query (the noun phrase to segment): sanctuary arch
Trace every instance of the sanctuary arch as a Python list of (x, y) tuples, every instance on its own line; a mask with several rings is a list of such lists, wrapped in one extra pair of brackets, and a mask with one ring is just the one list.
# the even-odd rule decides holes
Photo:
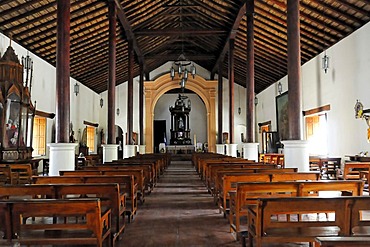
[[(172, 81), (168, 73), (153, 81), (147, 81), (144, 83), (145, 93), (145, 127), (144, 131), (145, 135), (146, 152), (149, 153), (154, 151), (154, 139), (153, 135), (154, 123), (154, 112), (155, 106), (160, 97), (168, 91), (180, 87), (179, 84), (180, 80), (176, 79)], [(190, 76), (188, 77), (185, 88), (194, 92), (202, 99), (205, 104), (207, 115), (207, 139), (209, 152), (215, 152), (216, 136), (216, 105), (215, 101), (217, 85), (217, 81), (208, 81), (198, 75), (194, 78)]]

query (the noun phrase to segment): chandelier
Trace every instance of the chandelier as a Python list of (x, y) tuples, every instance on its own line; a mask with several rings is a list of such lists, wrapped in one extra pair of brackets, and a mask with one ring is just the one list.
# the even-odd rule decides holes
[(170, 70), (170, 76), (173, 81), (177, 70), (177, 74), (180, 79), (181, 79), (179, 85), (180, 85), (182, 90), (186, 89), (185, 88), (186, 83), (190, 73), (193, 78), (195, 78), (196, 72), (196, 68), (194, 64), (186, 58), (184, 54), (182, 53), (178, 58), (176, 61), (174, 61)]

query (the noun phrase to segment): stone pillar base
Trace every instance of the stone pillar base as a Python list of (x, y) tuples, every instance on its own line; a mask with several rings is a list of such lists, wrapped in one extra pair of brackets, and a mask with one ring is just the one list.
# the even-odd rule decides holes
[(75, 151), (78, 144), (76, 143), (50, 143), (48, 144), (50, 151), (49, 160), (49, 175), (52, 176), (59, 176), (59, 171), (62, 170), (75, 170)]
[(238, 144), (225, 144), (226, 146), (226, 155), (234, 157), (237, 157), (237, 148)]
[(225, 155), (225, 144), (216, 144), (216, 153)]
[(284, 164), (286, 168), (292, 168), (297, 167), (299, 172), (305, 172), (309, 171), (309, 157), (308, 142), (304, 140), (285, 140), (287, 141), (282, 141), (282, 142), (284, 146)]
[(126, 153), (127, 157), (131, 157), (136, 156), (137, 152), (137, 145), (126, 145)]
[(117, 144), (104, 144), (103, 146), (102, 144), (103, 150), (103, 163), (110, 162), (118, 159), (118, 149), (119, 145)]
[(146, 152), (146, 145), (139, 145), (139, 154), (145, 154)]
[(253, 160), (256, 162), (258, 162), (258, 147), (259, 143), (244, 143), (242, 144), (243, 148), (243, 157), (244, 159)]

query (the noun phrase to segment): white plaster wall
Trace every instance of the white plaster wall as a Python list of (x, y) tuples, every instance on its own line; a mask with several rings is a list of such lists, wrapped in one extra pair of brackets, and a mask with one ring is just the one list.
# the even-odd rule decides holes
[[(370, 151), (370, 145), (367, 141), (367, 124), (362, 120), (355, 119), (354, 114), (354, 106), (358, 98), (363, 104), (365, 109), (370, 109), (370, 52), (368, 48), (370, 41), (370, 23), (369, 23), (327, 50), (327, 54), (330, 58), (330, 67), (327, 74), (321, 68), (321, 61), (324, 54), (323, 53), (313, 59), (302, 66), (302, 88), (303, 110), (307, 110), (330, 104), (331, 109), (328, 113), (328, 155), (345, 157), (344, 156), (350, 154), (356, 154), (362, 151)], [(276, 130), (276, 122), (275, 97), (277, 96), (276, 83), (264, 91), (257, 95), (259, 102), (257, 109), (257, 122), (272, 121), (272, 130)], [(283, 87), (283, 92), (287, 90), (287, 82), (286, 77), (281, 80)]]
[[(197, 142), (203, 143), (207, 142), (207, 117), (206, 108), (203, 102), (199, 96), (195, 94), (186, 94), (186, 93), (182, 95), (188, 96), (191, 101), (191, 110), (189, 114), (190, 136), (192, 140), (192, 144), (194, 144), (194, 133), (196, 136)], [(171, 124), (171, 114), (169, 110), (169, 106), (174, 106), (177, 98), (178, 98), (178, 94), (164, 94), (158, 100), (154, 110), (154, 120), (166, 120), (166, 127), (167, 131), (166, 134), (167, 138), (167, 142), (169, 145), (171, 136), (170, 132)]]
[[(31, 98), (32, 102), (36, 101), (36, 109), (42, 111), (50, 113), (56, 113), (56, 70), (57, 69), (34, 54), (30, 53), (29, 54), (33, 61), (33, 78), (31, 92)], [(99, 104), (100, 96), (91, 90), (83, 85), (79, 82), (77, 82), (80, 85), (78, 97), (73, 92), (75, 82), (77, 81), (71, 77), (70, 84), (70, 120), (73, 124), (75, 133), (75, 138), (78, 139), (78, 130), (85, 127), (83, 123), (84, 120), (95, 123), (100, 123), (100, 116), (101, 110)], [(12, 40), (11, 44), (20, 61), (22, 57), (27, 55), (27, 50), (22, 47), (13, 41)], [(53, 134), (52, 133), (52, 126), (55, 125), (55, 118), (53, 119), (47, 119), (47, 125), (46, 142), (51, 143)], [(2, 56), (10, 44), (9, 38), (0, 33), (0, 52)], [(47, 146), (46, 156), (49, 156), (49, 150)]]

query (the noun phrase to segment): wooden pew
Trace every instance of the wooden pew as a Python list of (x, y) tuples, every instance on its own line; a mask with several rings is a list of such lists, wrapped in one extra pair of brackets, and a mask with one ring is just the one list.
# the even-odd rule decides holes
[(341, 236), (336, 236), (338, 237), (316, 237), (315, 239), (316, 243), (315, 246), (328, 247), (352, 247), (365, 246), (369, 246), (370, 241), (370, 237), (366, 237), (360, 236), (356, 237), (356, 236), (345, 237)]
[(88, 169), (96, 169), (101, 170), (108, 167), (112, 167), (112, 169), (117, 168), (115, 169), (130, 168), (136, 168), (143, 169), (144, 171), (144, 176), (146, 177), (150, 177), (150, 189), (153, 189), (156, 184), (159, 174), (158, 176), (157, 169), (155, 163), (130, 163), (112, 162), (108, 162), (103, 164), (98, 164), (97, 166), (93, 167), (85, 168)]
[(11, 172), (10, 167), (7, 165), (0, 165), (0, 185), (9, 184), (11, 183), (11, 175), (10, 177)]
[(133, 175), (138, 186), (138, 193), (139, 199), (141, 203), (144, 203), (145, 199), (145, 190), (146, 192), (145, 184), (145, 180), (142, 169), (138, 169), (128, 168), (127, 169), (113, 170), (115, 171), (109, 170), (90, 170), (86, 169), (82, 170), (78, 170), (72, 171), (73, 170), (63, 171), (59, 171), (60, 176), (75, 176), (104, 175), (112, 176), (117, 175)]
[(230, 209), (227, 202), (229, 201), (230, 197), (230, 192), (236, 190), (236, 183), (239, 182), (270, 182), (271, 178), (269, 174), (263, 174), (251, 173), (249, 174), (244, 174), (234, 175), (232, 174), (223, 176), (223, 180), (222, 191), (219, 196), (218, 203), (220, 211), (223, 211), (224, 215), (225, 218), (229, 209)]
[(31, 182), (31, 178), (33, 174), (32, 172), (32, 168), (31, 164), (9, 164), (10, 170), (10, 180), (11, 184), (27, 184)]
[(361, 179), (359, 173), (360, 170), (367, 171), (369, 171), (370, 169), (370, 163), (368, 162), (346, 162), (344, 165), (343, 170), (343, 174), (342, 178), (346, 180), (351, 179)]
[[(102, 211), (100, 199), (72, 199), (66, 200), (44, 199), (9, 201), (6, 203), (11, 204), (12, 226), (12, 236), (16, 235), (17, 239), (12, 239), (13, 244), (28, 245), (51, 245), (55, 244), (76, 245), (86, 244), (95, 245), (101, 247), (105, 240), (111, 246), (111, 210)], [(51, 220), (46, 221), (42, 218), (57, 219), (57, 223)], [(27, 218), (36, 218), (37, 224)], [(78, 217), (78, 221), (76, 223), (76, 217)], [(61, 221), (57, 218), (62, 217)]]
[[(250, 247), (254, 246), (254, 239), (257, 247), (262, 247), (262, 243), (310, 242), (314, 242), (316, 236), (343, 236), (349, 231), (348, 216), (348, 203), (345, 197), (341, 198), (333, 198), (294, 197), (290, 198), (263, 198), (257, 199), (256, 204), (248, 206), (248, 241)], [(327, 212), (329, 211), (335, 214), (334, 220), (317, 220), (313, 221), (303, 220), (298, 220), (298, 214), (318, 214)], [(283, 215), (287, 219), (281, 220)], [(275, 219), (277, 214), (280, 220)], [(312, 218), (317, 218), (317, 215)], [(296, 216), (295, 220), (292, 219)]]
[(270, 174), (275, 173), (297, 172), (298, 168), (281, 168), (267, 169), (263, 168), (259, 169), (260, 168), (252, 169), (248, 167), (246, 168), (232, 168), (228, 167), (230, 168), (221, 169), (216, 171), (216, 173), (212, 179), (214, 184), (214, 191), (213, 195), (216, 203), (218, 202), (218, 197), (221, 192), (222, 192), (223, 180), (223, 176), (227, 174), (228, 175), (243, 175), (247, 173), (249, 174), (252, 173), (266, 173)]
[(69, 199), (78, 197), (89, 198), (100, 198), (102, 207), (111, 209), (112, 227), (112, 241), (113, 245), (118, 239), (121, 233), (123, 234), (125, 227), (126, 198), (125, 194), (120, 192), (119, 184), (115, 183), (106, 183), (96, 184), (53, 184), (56, 193), (55, 198), (58, 199)]
[(126, 169), (131, 170), (143, 170), (143, 174), (145, 181), (145, 192), (146, 190), (149, 194), (150, 193), (154, 185), (155, 177), (153, 176), (155, 176), (152, 171), (152, 166), (148, 165), (136, 165), (132, 166), (128, 165), (124, 165), (120, 164), (122, 165), (100, 165), (92, 167), (84, 167), (83, 170), (88, 171), (97, 171), (95, 170), (102, 171), (113, 171)]
[(216, 175), (217, 170), (221, 169), (230, 168), (241, 168), (258, 169), (262, 169), (266, 168), (270, 169), (277, 168), (276, 165), (269, 165), (257, 163), (245, 162), (238, 163), (240, 162), (236, 163), (226, 163), (228, 164), (220, 163), (216, 163), (208, 164), (205, 169), (205, 179), (207, 188), (212, 192), (215, 182), (211, 179), (214, 179)]
[(103, 208), (110, 208), (112, 211), (112, 223), (113, 243), (123, 231), (125, 227), (125, 222), (126, 200), (125, 194), (120, 193), (119, 186), (117, 183), (103, 183), (101, 184), (40, 184), (18, 185), (9, 185), (0, 187), (0, 199), (14, 200), (15, 199), (33, 199), (38, 198), (43, 199), (47, 198), (49, 199), (92, 198), (101, 198), (101, 203)]
[[(223, 210), (224, 214), (230, 209), (227, 203), (230, 198), (230, 194), (232, 191), (236, 191), (237, 183), (252, 182), (272, 182), (295, 181), (316, 181), (320, 179), (320, 172), (295, 172), (279, 173), (275, 173), (269, 172), (271, 173), (264, 173), (242, 174), (234, 174), (232, 173), (223, 175), (223, 179), (222, 192), (219, 198), (219, 207)], [(286, 169), (282, 168), (280, 169), (275, 169), (277, 170)]]
[[(366, 196), (346, 196), (342, 197), (324, 197), (326, 198), (314, 197), (278, 198), (260, 198), (255, 205), (248, 205), (248, 230), (249, 246), (253, 246), (255, 239), (257, 247), (261, 247), (263, 243), (312, 242), (318, 241), (326, 244), (322, 246), (369, 246), (369, 242), (365, 243), (364, 240), (370, 240), (370, 221), (359, 220), (363, 210), (370, 211), (370, 197)], [(318, 218), (316, 214), (332, 212), (331, 217), (325, 220)], [(306, 216), (298, 218), (298, 214)]]
[(82, 176), (84, 177), (76, 176), (49, 176), (45, 177), (41, 176), (33, 176), (32, 178), (34, 184), (86, 184), (91, 183), (95, 184), (108, 183), (119, 183), (119, 188), (121, 193), (128, 193), (126, 198), (130, 202), (130, 206), (126, 208), (126, 212), (128, 216), (129, 222), (131, 222), (137, 210), (137, 186), (134, 179), (134, 176), (124, 175), (117, 175), (115, 176)]
[[(240, 218), (247, 215), (247, 205), (255, 203), (257, 198), (276, 197), (285, 197), (308, 196), (317, 196), (319, 192), (329, 191), (331, 192), (336, 191), (341, 193), (341, 195), (348, 195), (357, 196), (362, 195), (364, 182), (359, 180), (346, 181), (328, 180), (322, 180), (318, 181), (292, 181), (286, 182), (254, 183), (237, 183), (237, 187), (236, 192), (232, 193), (230, 191), (230, 210), (229, 219), (231, 232), (235, 232), (238, 239), (240, 232)], [(234, 216), (235, 218), (235, 225), (234, 222)]]
[(7, 202), (5, 201), (0, 200), (0, 222), (2, 222), (0, 225), (0, 232), (3, 232), (3, 238), (0, 237), (0, 245), (5, 244), (9, 245), (12, 239), (12, 230), (11, 232), (12, 226), (11, 213), (11, 209)]

